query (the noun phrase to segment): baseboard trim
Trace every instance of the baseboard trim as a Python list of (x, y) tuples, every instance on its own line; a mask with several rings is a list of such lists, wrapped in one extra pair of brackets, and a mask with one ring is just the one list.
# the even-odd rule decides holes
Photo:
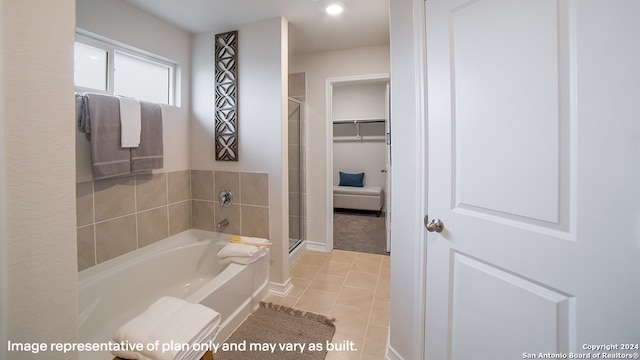
[(327, 249), (327, 244), (318, 242), (306, 241), (306, 248), (307, 250), (323, 252), (330, 252), (331, 250), (332, 249)]
[(291, 278), (289, 278), (283, 283), (269, 282), (268, 290), (270, 294), (272, 294), (280, 296), (287, 296), (292, 290), (294, 286), (291, 280)]
[(405, 360), (390, 346), (387, 347), (387, 352), (385, 358), (385, 360)]

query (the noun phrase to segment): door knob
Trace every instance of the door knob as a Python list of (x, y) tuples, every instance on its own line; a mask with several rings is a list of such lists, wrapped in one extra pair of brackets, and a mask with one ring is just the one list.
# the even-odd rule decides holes
[(433, 218), (429, 223), (428, 218), (428, 216), (425, 216), (424, 221), (425, 226), (428, 232), (437, 232), (439, 233), (443, 231), (444, 227), (444, 223), (438, 218)]

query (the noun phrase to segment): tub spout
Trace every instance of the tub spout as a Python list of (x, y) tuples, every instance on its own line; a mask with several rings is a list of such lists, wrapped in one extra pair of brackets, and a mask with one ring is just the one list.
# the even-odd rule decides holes
[(218, 223), (216, 227), (217, 231), (219, 231), (225, 228), (229, 225), (229, 221), (228, 219), (224, 219)]

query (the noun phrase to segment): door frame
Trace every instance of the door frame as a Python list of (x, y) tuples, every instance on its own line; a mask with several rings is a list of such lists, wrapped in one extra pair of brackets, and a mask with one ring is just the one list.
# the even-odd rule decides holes
[[(333, 248), (333, 135), (332, 112), (332, 106), (333, 87), (340, 84), (355, 83), (385, 82), (390, 83), (390, 73), (383, 73), (379, 74), (362, 75), (325, 78), (325, 114), (326, 136), (326, 149), (325, 180), (326, 186), (325, 190), (326, 206), (325, 212), (326, 224), (326, 240), (325, 251), (330, 252)], [(391, 177), (390, 170), (387, 174), (387, 178)], [(392, 211), (388, 207), (387, 211)], [(389, 117), (389, 123), (392, 118)]]
[(391, 115), (394, 119), (392, 162), (394, 169), (392, 180), (393, 201), (396, 205), (391, 223), (395, 260), (391, 264), (391, 320), (386, 360), (424, 359), (425, 354), (426, 278), (426, 231), (423, 225), (423, 218), (427, 211), (427, 195), (426, 186), (428, 177), (427, 168), (427, 131), (426, 47), (425, 0), (401, 0), (390, 3), (391, 71)]

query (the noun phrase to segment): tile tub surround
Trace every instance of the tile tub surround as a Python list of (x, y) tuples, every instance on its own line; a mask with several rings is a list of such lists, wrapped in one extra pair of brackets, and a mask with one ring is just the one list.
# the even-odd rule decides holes
[[(227, 218), (230, 222), (228, 227), (220, 230), (220, 232), (265, 238), (269, 238), (269, 173), (192, 170), (191, 175), (192, 201), (192, 227), (200, 230), (218, 231), (215, 226), (221, 221)], [(233, 195), (233, 204), (228, 207), (221, 207), (218, 198), (219, 193), (225, 189), (229, 189)]]
[(148, 174), (80, 183), (76, 184), (77, 240), (78, 270), (80, 271), (97, 264), (191, 228), (190, 187), (190, 174), (188, 170), (172, 172)]
[[(215, 224), (226, 218), (230, 220), (230, 226), (221, 232), (269, 238), (268, 173), (231, 172), (184, 170), (172, 172), (149, 174), (80, 183), (76, 187), (77, 231), (77, 254), (79, 271), (191, 228), (215, 231)], [(229, 188), (234, 194), (233, 205), (227, 208), (220, 208), (217, 195), (223, 188)]]

